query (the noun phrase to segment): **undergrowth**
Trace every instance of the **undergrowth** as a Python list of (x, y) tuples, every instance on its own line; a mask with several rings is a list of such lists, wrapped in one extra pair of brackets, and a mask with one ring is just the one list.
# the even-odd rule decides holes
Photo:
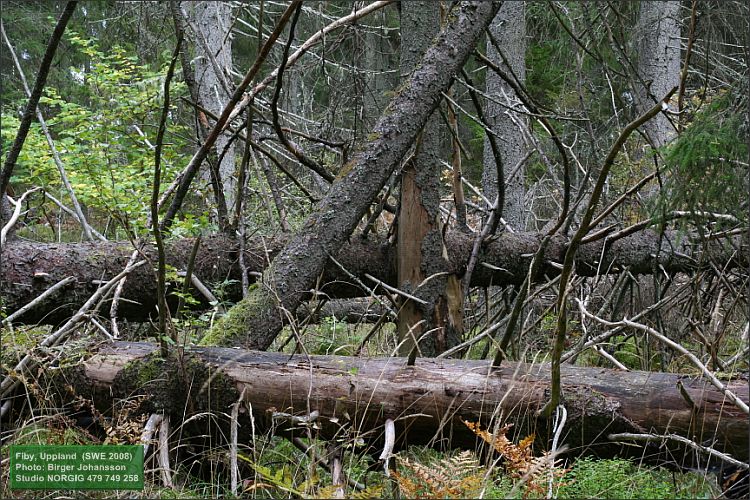
[[(351, 440), (338, 443), (339, 447), (315, 438), (302, 440), (308, 449), (306, 454), (283, 437), (262, 435), (238, 446), (239, 481), (237, 495), (243, 498), (379, 498), (388, 497), (415, 498), (545, 498), (550, 491), (555, 498), (715, 498), (718, 493), (715, 483), (696, 473), (679, 474), (656, 468), (652, 469), (632, 461), (618, 458), (605, 460), (585, 458), (567, 462), (547, 452), (534, 453), (532, 435), (514, 441), (507, 436), (512, 425), (506, 424), (492, 432), (473, 422), (465, 422), (466, 426), (493, 450), (489, 455), (472, 450), (437, 451), (427, 447), (411, 446), (395, 454), (386, 473), (383, 462), (375, 459), (379, 452)], [(59, 495), (92, 498), (232, 498), (229, 481), (229, 448), (227, 444), (198, 438), (179, 438), (185, 429), (177, 428), (173, 432), (171, 449), (173, 488), (162, 487), (158, 469), (153, 454), (146, 459), (146, 489), (141, 492), (44, 492), (48, 498)], [(124, 405), (109, 417), (93, 413), (99, 424), (85, 431), (75, 419), (58, 415), (31, 419), (12, 435), (6, 444), (53, 444), (138, 443), (144, 419), (133, 413), (135, 402)], [(26, 498), (29, 492), (9, 490), (7, 468), (3, 467), (0, 492), (3, 498)], [(330, 463), (334, 455), (340, 458), (344, 476), (337, 484), (323, 463)], [(1, 459), (7, 464), (8, 448), (4, 447)], [(358, 484), (356, 488), (345, 482), (345, 477)], [(89, 402), (78, 400), (77, 407), (85, 407)]]
[[(317, 430), (313, 424), (297, 433), (308, 452), (303, 452), (288, 439), (267, 434), (239, 443), (237, 496), (245, 498), (377, 498), (398, 496), (404, 498), (545, 498), (550, 494), (556, 498), (714, 498), (720, 494), (713, 477), (697, 473), (676, 473), (622, 458), (606, 459), (582, 458), (577, 460), (534, 449), (535, 435), (512, 435), (508, 423), (487, 428), (475, 422), (465, 422), (466, 427), (485, 445), (477, 450), (452, 450), (440, 452), (426, 447), (411, 446), (395, 454), (386, 473), (383, 461), (376, 459), (382, 450), (369, 447), (357, 437), (345, 435), (334, 443), (316, 439)], [(165, 489), (154, 454), (155, 441), (146, 462), (146, 489), (142, 492), (73, 493), (76, 497), (103, 498), (183, 498), (232, 497), (230, 482), (230, 446), (217, 423), (228, 416), (217, 412), (190, 419), (190, 426), (181, 425), (171, 430), (170, 451), (173, 486)], [(63, 413), (44, 402), (47, 389), (38, 381), (27, 381), (26, 390), (35, 415), (2, 436), (4, 444), (138, 444), (145, 420), (136, 399), (126, 401), (102, 415), (91, 402), (78, 397), (69, 401)], [(353, 352), (368, 333), (369, 325), (350, 325), (329, 319), (320, 326), (301, 330), (305, 348), (312, 353), (331, 354), (342, 346)], [(13, 346), (16, 354), (24, 352), (31, 341), (46, 331), (15, 330)], [(381, 354), (392, 348), (393, 331), (387, 330), (372, 339), (369, 354)], [(7, 468), (3, 467), (0, 496), (4, 498), (25, 498), (27, 492), (9, 490)], [(329, 466), (335, 456), (341, 460), (342, 479), (335, 482)], [(2, 370), (8, 373), (19, 357), (12, 352), (5, 352)], [(293, 338), (282, 349), (291, 353), (297, 349), (292, 331), (286, 331)], [(92, 415), (87, 424), (75, 418), (82, 412)], [(4, 445), (2, 460), (7, 465), (8, 453)], [(49, 492), (49, 496), (73, 494), (69, 492)]]

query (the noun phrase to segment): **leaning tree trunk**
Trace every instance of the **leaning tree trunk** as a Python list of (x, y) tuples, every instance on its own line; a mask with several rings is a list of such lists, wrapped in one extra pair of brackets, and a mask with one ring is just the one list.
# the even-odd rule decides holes
[[(536, 415), (549, 396), (549, 366), (545, 364), (504, 363), (502, 369), (492, 370), (486, 361), (419, 359), (415, 366), (407, 366), (403, 358), (364, 358), (333, 356), (308, 356), (217, 348), (193, 348), (164, 361), (156, 344), (120, 342), (103, 348), (84, 363), (59, 363), (64, 369), (41, 373), (45, 377), (55, 377), (68, 400), (70, 388), (108, 411), (120, 399), (141, 400), (140, 412), (164, 412), (179, 420), (204, 411), (225, 412), (230, 405), (242, 398), (253, 411), (255, 430), (262, 432), (274, 423), (274, 414), (305, 416), (317, 412), (321, 437), (342, 439), (383, 435), (378, 428), (389, 418), (396, 422), (398, 445), (424, 443), (473, 448), (478, 442), (462, 421), (477, 422), (490, 427), (499, 420), (516, 423), (515, 433), (523, 435), (535, 433), (540, 449), (549, 447), (552, 423)], [(747, 460), (750, 431), (746, 414), (729, 404), (724, 395), (702, 379), (675, 374), (633, 371), (629, 372), (564, 365), (562, 371), (568, 415), (560, 445), (567, 444), (572, 453), (603, 456), (630, 455), (651, 461), (664, 459), (683, 466), (695, 466), (696, 452), (680, 450), (670, 441), (649, 446), (625, 446), (612, 434), (646, 433), (679, 435), (699, 443), (705, 443), (740, 460)], [(727, 387), (747, 404), (749, 391), (745, 380), (727, 382)], [(251, 429), (246, 413), (239, 429)]]
[(262, 286), (257, 286), (209, 331), (205, 341), (264, 349), (268, 347), (282, 328), (284, 311), (294, 311), (316, 282), (330, 256), (337, 254), (408, 149), (441, 99), (441, 93), (448, 88), (453, 76), (458, 72), (500, 5), (490, 2), (462, 2), (450, 12), (448, 23), (427, 51), (422, 62), (389, 105), (375, 128), (370, 141), (345, 165), (327, 196), (307, 219), (300, 231), (274, 260), (263, 276)]
[[(73, 315), (102, 283), (118, 274), (126, 265), (133, 250), (129, 243), (107, 242), (67, 244), (15, 242), (4, 247), (0, 259), (0, 304), (7, 315), (15, 312), (56, 283), (72, 275), (75, 279), (50, 299), (37, 305), (16, 321), (29, 323), (57, 323)], [(730, 240), (713, 241), (698, 251), (698, 243), (684, 234), (667, 232), (662, 239), (654, 231), (642, 231), (608, 244), (605, 251), (603, 240), (584, 244), (578, 250), (575, 273), (587, 276), (628, 270), (634, 274), (648, 274), (660, 268), (669, 273), (689, 272), (714, 265), (722, 269), (748, 265), (748, 240), (738, 236)], [(471, 283), (472, 286), (515, 285), (522, 283), (528, 271), (531, 256), (537, 251), (543, 235), (536, 233), (504, 233), (483, 246)], [(392, 286), (396, 284), (395, 249), (385, 241), (352, 237), (334, 256), (339, 263), (362, 282), (374, 287), (366, 273)], [(229, 281), (241, 282), (236, 243), (224, 236), (203, 237), (195, 261), (194, 274), (208, 286)], [(153, 312), (156, 301), (156, 286), (152, 270), (145, 265), (133, 270), (125, 284), (119, 309), (119, 317), (131, 321), (143, 321)], [(249, 272), (261, 273), (289, 241), (283, 238), (258, 239), (245, 243), (245, 263)], [(329, 261), (323, 269), (320, 291), (331, 297), (343, 298), (367, 295), (339, 266)], [(450, 263), (449, 272), (461, 274), (466, 267), (473, 246), (473, 236), (457, 231), (447, 231), (445, 239)], [(550, 242), (542, 258), (544, 263), (535, 279), (542, 280), (556, 276), (567, 249), (567, 238), (557, 235)], [(166, 248), (167, 264), (179, 270), (186, 270), (194, 239), (182, 239), (168, 242)], [(237, 301), (242, 295), (239, 286), (225, 288), (227, 300)], [(155, 262), (155, 252), (152, 246), (143, 248), (143, 254)]]
[[(433, 112), (420, 132), (413, 156), (402, 170), (397, 232), (397, 248), (398, 288), (422, 300), (422, 304), (410, 299), (404, 300), (400, 308), (397, 322), (400, 355), (407, 356), (415, 349), (423, 356), (431, 357), (458, 343), (463, 329), (463, 300), (460, 281), (455, 274), (448, 274), (449, 261), (444, 246), (440, 208), (441, 143), (441, 130), (439, 113)], [(436, 2), (421, 2), (411, 1), (401, 3), (401, 47), (400, 70), (404, 77), (413, 72), (440, 26), (440, 5)]]

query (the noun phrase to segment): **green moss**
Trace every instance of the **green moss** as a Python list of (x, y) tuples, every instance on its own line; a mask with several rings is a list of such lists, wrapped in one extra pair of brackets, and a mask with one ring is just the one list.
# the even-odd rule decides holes
[(130, 368), (134, 370), (140, 386), (146, 385), (163, 376), (164, 366), (164, 360), (156, 355), (145, 360), (138, 360), (126, 366), (125, 370)]
[(38, 346), (42, 339), (46, 337), (50, 332), (50, 327), (33, 327), (21, 326), (23, 327), (5, 328), (1, 328), (0, 333), (2, 336), (2, 344), (3, 348), (0, 352), (0, 364), (3, 370), (10, 370), (27, 354), (33, 349)]
[[(344, 179), (348, 174), (352, 171), (356, 163), (353, 159), (344, 164), (336, 175), (336, 180)], [(367, 140), (371, 142), (375, 140), (380, 136), (376, 133), (372, 133), (368, 135)]]
[[(622, 459), (599, 460), (588, 458), (584, 458), (576, 461), (572, 469), (565, 477), (557, 493), (560, 498), (670, 498), (688, 497), (697, 494), (695, 490), (690, 491), (672, 478), (670, 473), (656, 469), (650, 470), (644, 467), (639, 467), (631, 461)], [(711, 489), (704, 485), (698, 489), (702, 495), (711, 496)]]
[(52, 423), (57, 421), (54, 419), (47, 423), (34, 423), (23, 426), (14, 438), (12, 444), (19, 445), (37, 445), (41, 444), (50, 445), (73, 445), (90, 444), (94, 442), (91, 436), (84, 432), (73, 426), (72, 422), (60, 422), (57, 426)]
[(80, 365), (82, 361), (88, 359), (92, 354), (91, 349), (101, 340), (91, 333), (77, 336), (67, 341), (65, 345), (65, 351), (72, 354), (69, 356), (64, 356), (59, 360), (59, 368), (74, 367)]
[(130, 362), (120, 371), (112, 385), (116, 390), (115, 398), (122, 394), (128, 395), (136, 391), (149, 395), (138, 407), (138, 413), (166, 412), (172, 414), (183, 411), (187, 408), (189, 413), (200, 411), (225, 411), (227, 407), (236, 401), (239, 396), (234, 381), (223, 373), (205, 362), (201, 357), (191, 353), (180, 353), (174, 349), (166, 360), (156, 351), (146, 357)]
[(235, 381), (224, 373), (198, 359), (188, 359), (185, 369), (188, 377), (194, 387), (202, 389), (200, 390), (195, 390), (189, 398), (195, 403), (195, 407), (209, 411), (224, 411), (239, 399), (239, 395)]
[(198, 345), (205, 346), (232, 346), (237, 344), (237, 339), (246, 336), (247, 332), (247, 322), (249, 318), (262, 314), (274, 306), (257, 283), (248, 288), (248, 295), (234, 306), (209, 329), (200, 341)]

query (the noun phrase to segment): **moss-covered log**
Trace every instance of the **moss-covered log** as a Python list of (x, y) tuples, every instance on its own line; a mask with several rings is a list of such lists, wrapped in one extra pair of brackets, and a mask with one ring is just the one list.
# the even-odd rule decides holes
[[(256, 430), (265, 432), (274, 423), (273, 412), (302, 416), (318, 411), (321, 437), (365, 437), (376, 442), (382, 434), (382, 425), (387, 418), (396, 420), (399, 445), (431, 442), (471, 448), (477, 443), (461, 420), (491, 424), (498, 419), (515, 422), (518, 434), (536, 434), (540, 448), (549, 445), (550, 422), (535, 416), (549, 395), (548, 364), (506, 363), (500, 370), (490, 371), (488, 361), (418, 359), (416, 366), (406, 366), (405, 358), (362, 358), (331, 356), (307, 356), (218, 348), (190, 348), (180, 357), (162, 360), (155, 344), (122, 342), (103, 347), (88, 360), (52, 373), (60, 387), (72, 387), (77, 394), (93, 399), (101, 409), (112, 408), (115, 400), (142, 397), (142, 412), (165, 411), (178, 421), (203, 411), (223, 412), (241, 396), (254, 413)], [(567, 419), (561, 441), (573, 452), (602, 456), (633, 455), (656, 461), (670, 460), (694, 467), (696, 454), (672, 446), (634, 447), (607, 440), (607, 435), (624, 432), (675, 433), (701, 443), (708, 443), (740, 460), (747, 460), (750, 425), (745, 414), (728, 404), (724, 396), (703, 379), (683, 375), (634, 371), (628, 372), (564, 365), (562, 372)], [(747, 403), (748, 399), (747, 381), (727, 381), (727, 387)], [(246, 432), (251, 428), (246, 413), (240, 427)]]

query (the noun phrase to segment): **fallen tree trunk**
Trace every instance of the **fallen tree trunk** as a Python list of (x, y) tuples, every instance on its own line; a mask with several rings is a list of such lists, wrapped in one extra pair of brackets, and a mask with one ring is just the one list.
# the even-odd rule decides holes
[(396, 320), (395, 314), (384, 305), (388, 300), (384, 298), (369, 299), (353, 298), (328, 301), (321, 304), (314, 301), (306, 302), (300, 305), (296, 312), (297, 319), (301, 321), (306, 319), (312, 324), (318, 323), (327, 318), (335, 318), (336, 321), (346, 323), (373, 323), (379, 321), (381, 316), (385, 315), (384, 321), (392, 322)]
[[(69, 317), (84, 303), (103, 281), (109, 280), (125, 267), (132, 251), (130, 243), (114, 242), (56, 244), (15, 242), (4, 247), (0, 264), (0, 302), (8, 314), (21, 308), (54, 284), (71, 275), (77, 279), (45, 302), (36, 306), (16, 321), (29, 323), (57, 323)], [(723, 269), (747, 264), (748, 250), (740, 239), (716, 241), (705, 251), (697, 251), (696, 245), (684, 236), (668, 233), (661, 241), (655, 232), (643, 231), (613, 242), (604, 252), (603, 240), (583, 245), (579, 250), (575, 271), (580, 275), (615, 272), (628, 268), (633, 274), (646, 274), (659, 267), (670, 273), (696, 270), (710, 259)], [(483, 246), (477, 267), (472, 276), (472, 286), (521, 284), (528, 270), (531, 256), (537, 249), (542, 236), (538, 233), (504, 234)], [(193, 272), (206, 284), (223, 287), (223, 300), (237, 301), (241, 296), (237, 245), (226, 237), (215, 236), (202, 239)], [(368, 274), (392, 286), (396, 286), (395, 249), (383, 240), (354, 237), (339, 252), (336, 259), (347, 271), (369, 287), (376, 288), (377, 284), (367, 278)], [(156, 303), (156, 282), (150, 266), (142, 266), (131, 273), (124, 288), (119, 309), (120, 318), (137, 322), (147, 320)], [(323, 277), (321, 291), (333, 299), (369, 295), (352, 278), (329, 260)], [(262, 273), (287, 242), (282, 238), (257, 239), (246, 244), (245, 262), (249, 273)], [(445, 237), (452, 272), (461, 275), (469, 259), (474, 236), (451, 230)], [(536, 279), (555, 276), (560, 272), (554, 264), (562, 262), (567, 246), (567, 239), (560, 235), (551, 241), (544, 256), (545, 264)], [(179, 270), (185, 270), (194, 243), (193, 239), (178, 239), (167, 244), (167, 264)], [(142, 253), (155, 263), (155, 250), (149, 246)], [(205, 299), (196, 294), (196, 298), (206, 303)]]
[[(461, 420), (491, 425), (498, 420), (516, 423), (515, 432), (521, 437), (535, 432), (538, 446), (546, 448), (551, 437), (550, 422), (535, 415), (549, 397), (549, 365), (506, 362), (501, 369), (491, 372), (486, 361), (418, 359), (416, 366), (406, 366), (405, 358), (363, 358), (332, 356), (306, 356), (222, 348), (190, 348), (178, 357), (163, 361), (155, 344), (121, 342), (106, 346), (82, 364), (46, 373), (64, 387), (71, 384), (77, 394), (93, 399), (100, 408), (112, 409), (116, 400), (142, 397), (141, 412), (166, 412), (179, 421), (202, 411), (224, 412), (243, 395), (247, 408), (252, 408), (255, 430), (261, 433), (280, 423), (273, 418), (274, 413), (302, 416), (317, 412), (321, 438), (367, 438), (377, 445), (385, 419), (395, 419), (399, 445), (425, 443), (473, 448), (477, 440)], [(703, 379), (674, 374), (633, 371), (629, 372), (563, 365), (562, 380), (568, 417), (561, 440), (572, 453), (602, 456), (633, 455), (653, 462), (676, 461), (679, 466), (695, 466), (696, 452), (684, 452), (670, 443), (635, 447), (608, 440), (608, 435), (626, 433), (676, 434), (713, 447), (740, 460), (747, 460), (750, 425), (745, 414), (728, 404), (723, 395)], [(727, 382), (727, 387), (747, 403), (749, 390), (745, 380)], [(246, 433), (251, 428), (247, 413), (240, 423)]]

